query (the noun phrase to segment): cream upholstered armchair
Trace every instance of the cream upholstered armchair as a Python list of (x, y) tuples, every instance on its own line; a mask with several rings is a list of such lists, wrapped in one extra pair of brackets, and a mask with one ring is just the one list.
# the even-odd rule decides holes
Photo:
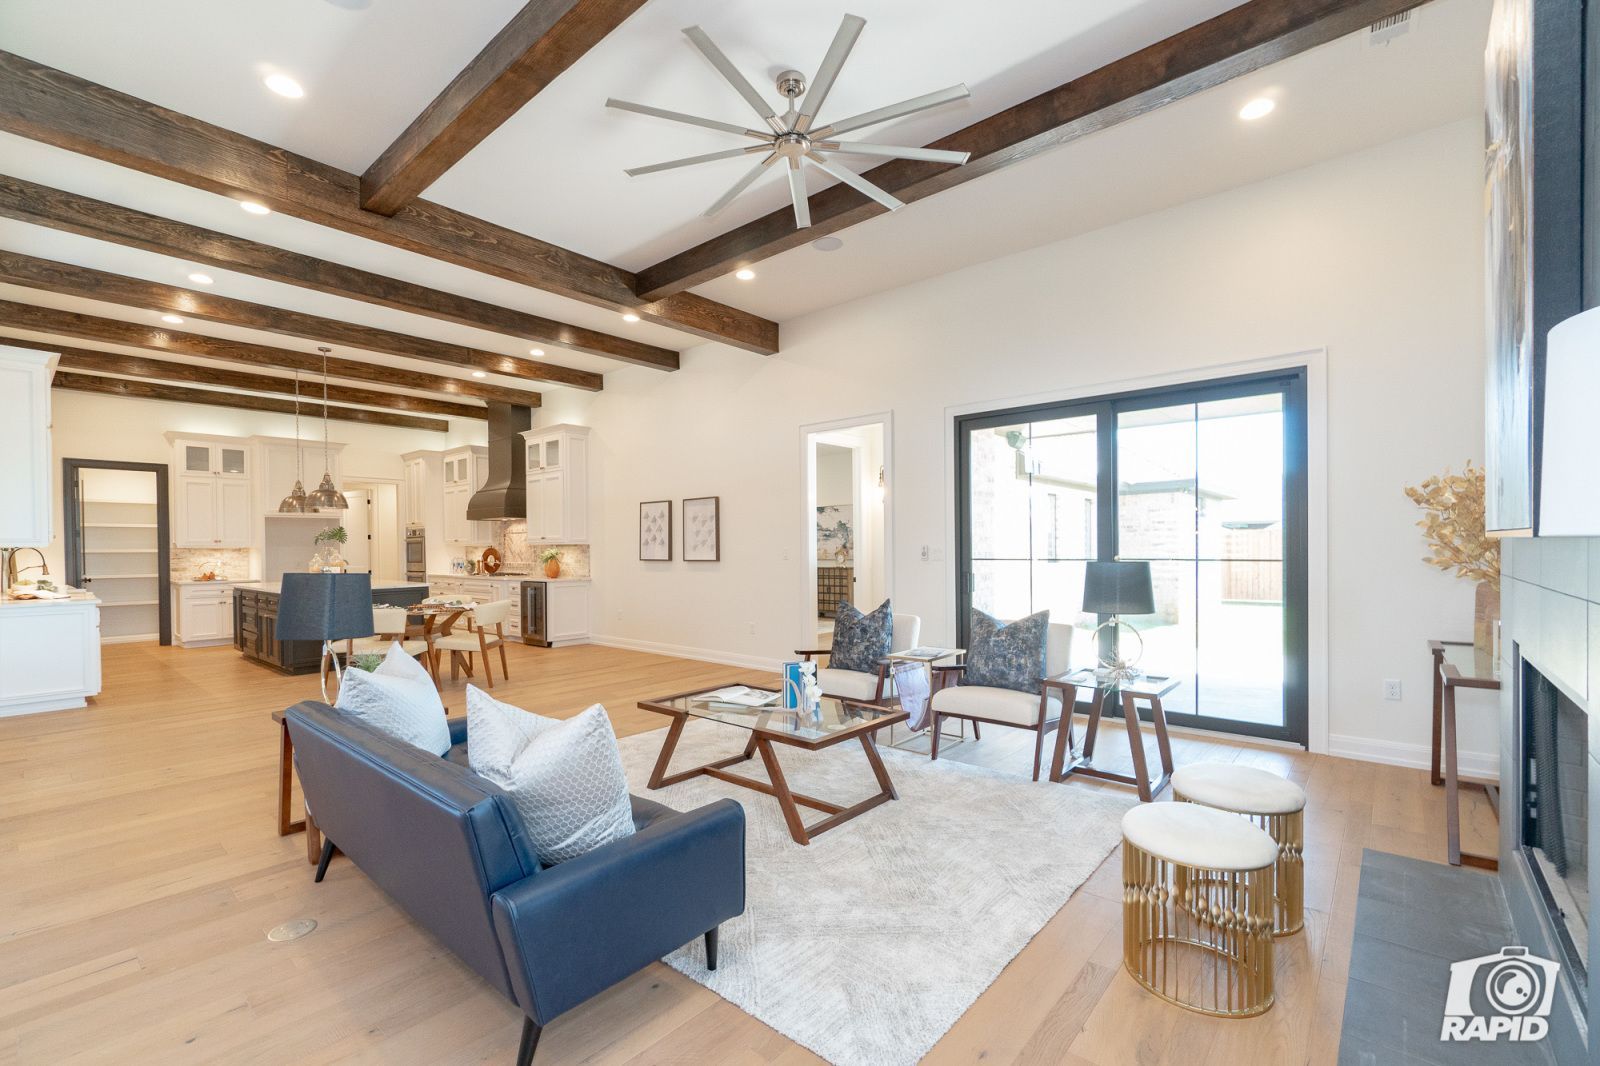
[[(965, 665), (934, 667), (941, 681), (931, 700), (931, 759), (938, 759), (941, 719), (954, 718), (974, 722), (975, 734), (978, 722), (1031, 730), (1036, 733), (1033, 780), (1039, 780), (1045, 736), (1060, 724), (1062, 709), (1059, 689), (1044, 684), (1038, 694), (1010, 689), (958, 683)], [(1073, 630), (1072, 625), (1052, 623), (1047, 628), (1044, 680), (1059, 678), (1070, 671), (1070, 658)]]
[[(823, 694), (837, 698), (875, 702), (893, 694), (893, 685), (888, 662), (880, 662), (873, 673), (821, 667), (817, 671), (819, 688)], [(919, 645), (921, 621), (920, 616), (898, 613), (893, 614), (890, 654), (907, 651)], [(828, 654), (828, 649), (796, 650), (807, 662), (815, 656)]]

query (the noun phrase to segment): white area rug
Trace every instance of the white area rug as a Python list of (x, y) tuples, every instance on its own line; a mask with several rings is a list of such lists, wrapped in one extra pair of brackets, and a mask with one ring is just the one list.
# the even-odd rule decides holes
[[(657, 729), (619, 742), (632, 791), (682, 811), (728, 796), (743, 804), (747, 821), (747, 910), (721, 928), (718, 971), (707, 972), (700, 940), (666, 958), (667, 963), (838, 1066), (897, 1066), (919, 1061), (1120, 841), (1120, 818), (1136, 799), (1030, 779), (1022, 758), (1016, 775), (882, 747), (899, 797), (801, 846), (792, 841), (774, 799), (703, 776), (652, 793), (645, 786), (665, 734)], [(859, 744), (850, 742), (816, 754), (780, 746), (779, 757), (791, 789), (846, 805), (878, 791)], [(738, 728), (691, 720), (673, 757), (674, 771), (740, 752), (749, 735)], [(759, 757), (729, 770), (765, 779)], [(824, 815), (801, 808), (808, 824)]]

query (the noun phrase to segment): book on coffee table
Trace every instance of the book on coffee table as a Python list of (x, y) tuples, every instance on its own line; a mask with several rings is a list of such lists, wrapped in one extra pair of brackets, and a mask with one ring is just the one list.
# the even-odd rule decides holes
[(782, 694), (778, 692), (757, 689), (746, 686), (731, 686), (704, 693), (697, 698), (708, 701), (725, 703), (745, 707), (763, 707), (777, 702)]

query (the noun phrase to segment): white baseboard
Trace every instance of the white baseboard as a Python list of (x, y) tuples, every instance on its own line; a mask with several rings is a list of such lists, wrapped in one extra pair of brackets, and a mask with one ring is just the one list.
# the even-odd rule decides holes
[[(1375, 740), (1369, 738), (1341, 735), (1330, 735), (1328, 754), (1342, 757), (1427, 770), (1431, 768), (1431, 747), (1424, 745)], [(1500, 762), (1498, 754), (1463, 751), (1459, 753), (1458, 765), (1461, 776), (1477, 780), (1498, 781)]]
[(605, 646), (745, 668), (774, 672), (780, 672), (783, 660), (735, 653), (620, 637), (595, 634), (588, 639), (590, 643)]
[(159, 641), (159, 633), (149, 633), (147, 634), (136, 634), (102, 637), (100, 643), (105, 644), (116, 644)]

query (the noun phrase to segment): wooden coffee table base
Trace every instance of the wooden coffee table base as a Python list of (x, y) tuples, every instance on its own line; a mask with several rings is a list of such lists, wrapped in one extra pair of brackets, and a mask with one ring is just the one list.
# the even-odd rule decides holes
[[(789, 788), (772, 741), (758, 733), (752, 733), (743, 753), (672, 774), (666, 772), (689, 715), (675, 713), (648, 784), (654, 790), (700, 776), (707, 776), (774, 797), (782, 811), (791, 836), (797, 844), (808, 845), (812, 838), (850, 820), (871, 809), (898, 797), (875, 742), (873, 730), (855, 734), (873, 771), (880, 790), (877, 794), (852, 805), (846, 806), (793, 791)], [(728, 771), (727, 767), (751, 760), (759, 753), (770, 781), (764, 781)], [(827, 817), (807, 826), (798, 811), (801, 806), (823, 812)]]

